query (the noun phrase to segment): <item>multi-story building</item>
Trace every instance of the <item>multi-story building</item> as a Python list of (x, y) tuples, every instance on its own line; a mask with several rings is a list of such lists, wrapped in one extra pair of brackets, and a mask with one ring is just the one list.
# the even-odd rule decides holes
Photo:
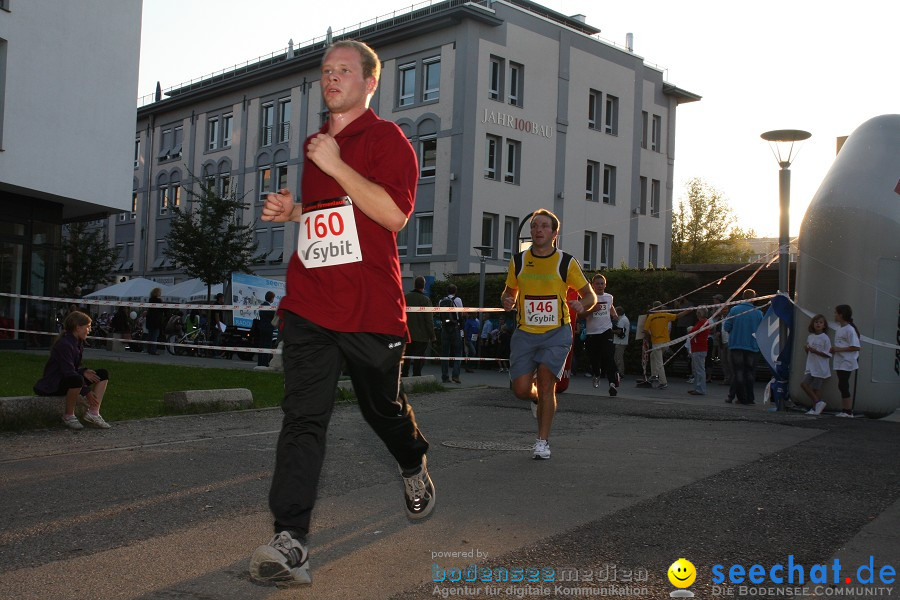
[[(370, 106), (382, 117), (398, 123), (419, 155), (420, 173), (415, 212), (396, 239), (405, 277), (479, 271), (477, 246), (486, 247), (488, 271), (500, 272), (519, 243), (519, 230), (526, 216), (541, 206), (552, 210), (562, 218), (561, 245), (591, 269), (624, 264), (634, 267), (669, 264), (676, 111), (678, 104), (700, 98), (663, 80), (663, 71), (626, 49), (601, 40), (583, 16), (567, 17), (527, 0), (444, 0), (369, 22), (359, 29), (337, 33), (332, 37), (361, 39), (375, 48), (383, 62), (382, 79)], [(185, 206), (191, 176), (204, 178), (223, 190), (236, 190), (249, 204), (241, 219), (256, 228), (256, 274), (272, 278), (282, 278), (295, 243), (294, 227), (257, 221), (265, 194), (280, 188), (300, 189), (304, 137), (319, 129), (327, 117), (318, 87), (320, 60), (329, 39), (322, 38), (172, 90), (139, 108), (134, 144), (131, 210), (110, 218), (111, 237), (121, 253), (120, 274), (177, 279), (185, 278), (163, 254), (173, 206)]]
[[(0, 327), (51, 329), (43, 324), (50, 311), (47, 305), (24, 302), (18, 295), (56, 295), (57, 284), (61, 231), (63, 222), (102, 217), (129, 208), (131, 137), (134, 125), (139, 58), (142, 3), (113, 0), (93, 0), (89, 3), (0, 0), (0, 291), (18, 297), (0, 296)], [(7, 331), (0, 331), (0, 341), (13, 336)]]

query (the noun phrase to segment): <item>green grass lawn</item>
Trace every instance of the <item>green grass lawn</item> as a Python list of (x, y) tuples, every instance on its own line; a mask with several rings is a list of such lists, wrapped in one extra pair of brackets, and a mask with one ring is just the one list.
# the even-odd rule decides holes
[[(101, 412), (108, 421), (146, 418), (174, 414), (163, 407), (163, 398), (166, 392), (205, 389), (244, 388), (251, 390), (255, 408), (275, 407), (280, 405), (283, 395), (283, 373), (237, 369), (204, 368), (144, 363), (135, 363), (92, 358), (85, 364), (94, 370), (104, 368), (110, 372), (110, 381)], [(33, 395), (33, 385), (41, 376), (47, 359), (46, 355), (2, 351), (0, 355), (4, 367), (0, 372), (0, 396)], [(441, 385), (414, 386), (410, 392), (428, 392), (443, 390)], [(341, 391), (338, 395), (339, 400), (352, 401), (352, 394)]]

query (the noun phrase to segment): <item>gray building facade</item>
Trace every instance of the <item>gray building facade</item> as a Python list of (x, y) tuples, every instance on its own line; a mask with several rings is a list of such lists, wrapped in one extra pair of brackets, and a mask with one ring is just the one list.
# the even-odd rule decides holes
[[(397, 239), (404, 277), (479, 272), (478, 246), (488, 247), (487, 272), (502, 272), (519, 243), (519, 227), (532, 210), (546, 206), (563, 219), (559, 244), (591, 270), (625, 264), (632, 267), (669, 264), (676, 107), (700, 98), (664, 81), (662, 71), (626, 49), (601, 41), (582, 16), (568, 17), (524, 0), (468, 2), (448, 0), (333, 36), (367, 41), (379, 54), (383, 64), (381, 83), (371, 105), (377, 114), (400, 125), (419, 156), (420, 175), (415, 212)], [(174, 90), (139, 108), (134, 142), (131, 210), (108, 218), (110, 238), (120, 251), (119, 275), (142, 275), (170, 283), (187, 278), (163, 253), (173, 206), (185, 206), (191, 175), (204, 178), (223, 190), (235, 190), (249, 205), (240, 218), (255, 227), (258, 246), (253, 271), (263, 277), (282, 279), (295, 244), (295, 226), (257, 221), (265, 194), (283, 187), (300, 190), (303, 140), (327, 119), (319, 90), (319, 64), (328, 40), (324, 38)]]

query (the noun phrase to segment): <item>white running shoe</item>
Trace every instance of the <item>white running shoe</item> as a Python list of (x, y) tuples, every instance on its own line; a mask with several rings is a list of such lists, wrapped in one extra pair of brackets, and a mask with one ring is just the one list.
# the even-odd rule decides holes
[(299, 585), (311, 583), (311, 576), (309, 567), (308, 552), (306, 546), (294, 538), (286, 531), (282, 531), (274, 536), (269, 544), (258, 547), (251, 556), (249, 571), (251, 578), (261, 583), (274, 583), (278, 585)]
[(105, 421), (101, 415), (93, 415), (89, 412), (85, 412), (82, 418), (85, 423), (86, 424), (93, 427), (103, 429), (109, 429), (111, 426)]
[(427, 469), (427, 459), (423, 455), (420, 471), (408, 477), (404, 476), (401, 468), (401, 475), (404, 482), (406, 510), (408, 518), (415, 520), (427, 517), (433, 511), (435, 499), (435, 489)]
[(534, 445), (533, 450), (533, 459), (538, 460), (545, 460), (550, 459), (551, 453), (549, 443), (547, 440), (537, 439)]
[(64, 415), (62, 418), (62, 422), (69, 428), (73, 430), (80, 430), (84, 428), (82, 424), (75, 415), (68, 416)]
[(824, 410), (827, 404), (823, 401), (818, 401), (813, 409), (811, 410), (812, 414), (819, 415), (821, 415)]

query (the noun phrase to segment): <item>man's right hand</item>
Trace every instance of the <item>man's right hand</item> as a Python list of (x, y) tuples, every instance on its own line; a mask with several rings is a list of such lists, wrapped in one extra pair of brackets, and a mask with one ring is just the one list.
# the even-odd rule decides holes
[(292, 194), (288, 189), (284, 188), (275, 193), (271, 193), (267, 194), (265, 203), (262, 209), (261, 218), (262, 221), (276, 222), (285, 222), (291, 220), (295, 204)]

